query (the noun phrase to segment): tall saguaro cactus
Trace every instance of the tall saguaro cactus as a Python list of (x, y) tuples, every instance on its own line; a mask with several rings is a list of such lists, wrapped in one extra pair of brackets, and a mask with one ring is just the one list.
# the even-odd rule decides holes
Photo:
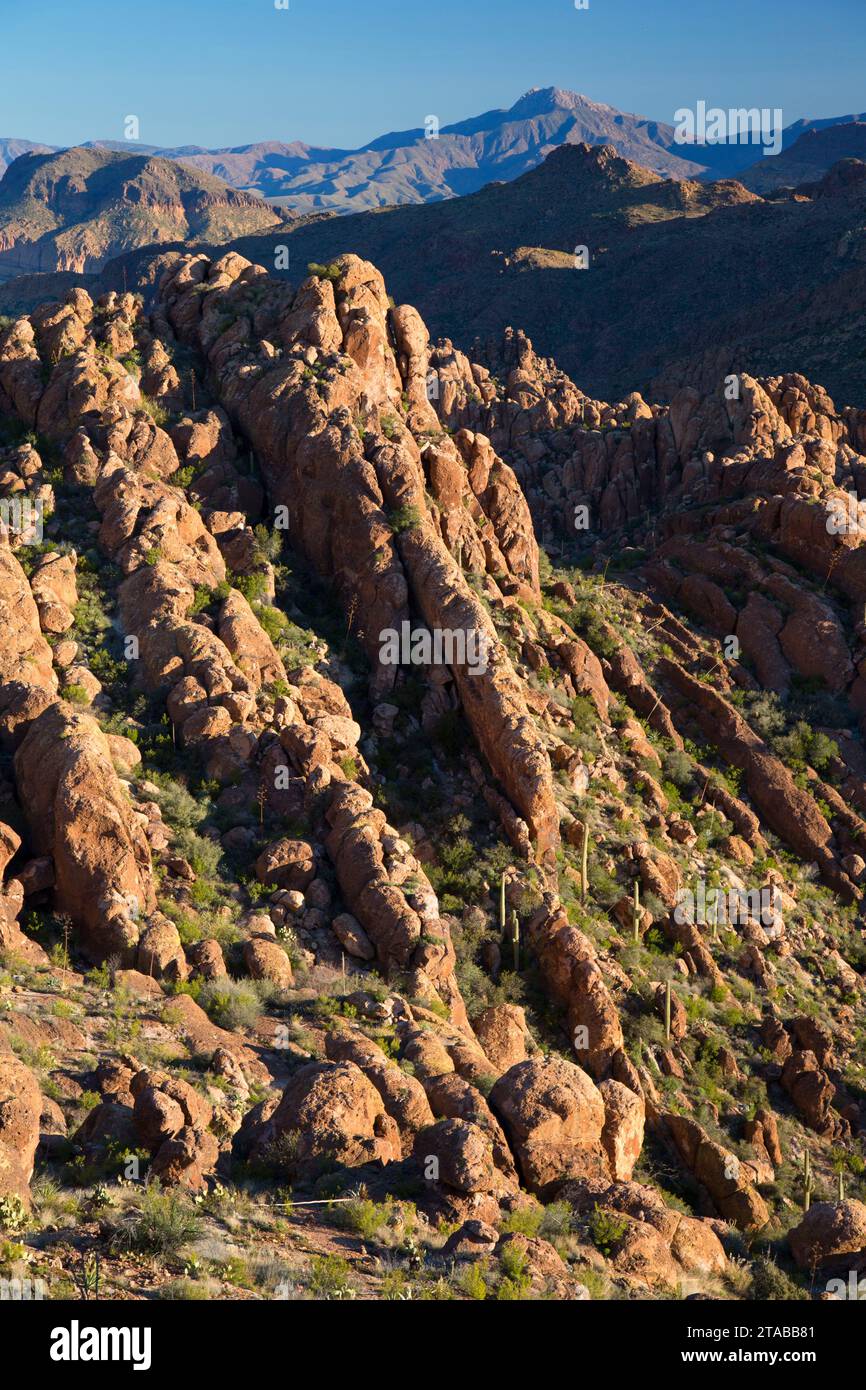
[(504, 870), (501, 875), (500, 886), (500, 898), (499, 905), (500, 927), (501, 938), (505, 940), (507, 920), (506, 919), (506, 874)]

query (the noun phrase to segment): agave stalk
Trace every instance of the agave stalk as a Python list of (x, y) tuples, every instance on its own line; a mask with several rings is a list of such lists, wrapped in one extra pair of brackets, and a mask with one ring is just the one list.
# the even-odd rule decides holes
[(810, 1210), (813, 1187), (813, 1181), (811, 1165), (811, 1157), (807, 1148), (803, 1155), (803, 1209), (805, 1214)]
[(512, 911), (511, 920), (511, 935), (513, 955), (514, 972), (519, 974), (520, 940), (520, 928), (519, 919), (516, 911)]
[(634, 883), (633, 896), (633, 936), (635, 944), (640, 944), (640, 921), (641, 917), (640, 900), (640, 885), (637, 878)]
[(665, 1031), (666, 1041), (670, 1044), (671, 1038), (671, 982), (668, 980), (665, 987)]
[(500, 931), (501, 937), (504, 941), (506, 934), (507, 917), (506, 914), (506, 873), (503, 871), (500, 882), (499, 917), (500, 915)]

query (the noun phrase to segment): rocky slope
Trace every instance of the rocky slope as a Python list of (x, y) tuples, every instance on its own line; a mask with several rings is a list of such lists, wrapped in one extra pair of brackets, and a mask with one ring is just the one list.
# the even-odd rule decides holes
[(31, 153), (51, 153), (51, 147), (23, 139), (7, 138), (0, 138), (0, 176), (4, 174), (9, 165), (21, 155)]
[[(430, 336), (416, 309), (394, 303), (374, 265), (347, 254), (293, 285), (235, 253), (165, 252), (152, 260), (153, 309), (128, 292), (93, 300), (82, 288), (0, 329), (0, 491), (6, 504), (0, 552), (0, 882), (0, 1258), (12, 1274), (45, 1280), (51, 1295), (191, 1298), (810, 1298), (866, 1258), (862, 885), (866, 877), (866, 654), (859, 535), (846, 521), (866, 487), (866, 416), (800, 376), (718, 378), (658, 406), (635, 393), (612, 405), (592, 398), (513, 330), (478, 363)], [(42, 538), (22, 527), (23, 503), (41, 503)], [(395, 661), (389, 634), (413, 639)]]
[(685, 383), (704, 387), (722, 369), (763, 374), (781, 370), (805, 371), (848, 400), (861, 399), (866, 381), (860, 324), (864, 305), (863, 214), (866, 164), (844, 160), (818, 182), (768, 203), (733, 180), (707, 184), (665, 180), (604, 148), (576, 145), (554, 151), (542, 166), (514, 182), (438, 205), (303, 222), (277, 238), (241, 238), (232, 249), (269, 267), (277, 265), (276, 244), (289, 247), (289, 280), (312, 263), (326, 264), (349, 248), (381, 267), (397, 298), (415, 303), (435, 336), (449, 336), (466, 351), (516, 325), (588, 390), (607, 399), (637, 388), (663, 400)]
[[(507, 326), (518, 325), (592, 394), (609, 399), (640, 388), (645, 396), (664, 401), (685, 384), (702, 391), (721, 373), (805, 372), (843, 400), (861, 400), (866, 380), (860, 324), (866, 296), (864, 285), (863, 211), (866, 163), (843, 159), (818, 181), (763, 199), (732, 179), (711, 183), (669, 181), (618, 156), (613, 149), (577, 145), (555, 150), (542, 166), (518, 180), (447, 202), (354, 216), (306, 218), (266, 236), (242, 237), (225, 246), (295, 283), (311, 264), (327, 265), (348, 249), (379, 265), (397, 298), (416, 304), (434, 336), (446, 336), (476, 357), (489, 353)], [(97, 279), (76, 279), (98, 297), (105, 290), (140, 289), (150, 306), (155, 298), (159, 263), (147, 247), (111, 261)], [(66, 291), (72, 277), (19, 277), (0, 288), (0, 312), (14, 315)], [(166, 254), (184, 247), (179, 241), (166, 245)]]
[(191, 173), (181, 165), (164, 159), (79, 148), (53, 153), (23, 153), (11, 163), (0, 183), (0, 278), (42, 271), (98, 271), (110, 257), (140, 246), (186, 238), (218, 243), (246, 233), (279, 226), (283, 219), (256, 197), (233, 190), (207, 174)]

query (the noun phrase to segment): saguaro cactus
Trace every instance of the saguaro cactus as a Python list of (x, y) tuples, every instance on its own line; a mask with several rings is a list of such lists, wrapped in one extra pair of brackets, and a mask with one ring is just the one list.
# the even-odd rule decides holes
[(515, 973), (519, 973), (520, 935), (520, 928), (519, 919), (516, 911), (512, 911), (511, 920), (511, 933), (514, 969)]
[(807, 1148), (803, 1154), (803, 1208), (804, 1212), (808, 1212), (810, 1208), (813, 1189), (813, 1182), (810, 1153)]
[(582, 905), (586, 904), (588, 889), (588, 863), (589, 841), (589, 827), (588, 818), (584, 818), (583, 829), (581, 855), (581, 901)]

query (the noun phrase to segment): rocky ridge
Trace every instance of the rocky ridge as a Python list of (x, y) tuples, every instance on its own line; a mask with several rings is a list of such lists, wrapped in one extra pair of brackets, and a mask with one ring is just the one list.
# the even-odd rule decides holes
[[(141, 1240), (152, 1204), (197, 1192), (213, 1222), (233, 1199), (259, 1203), (269, 1243), (309, 1292), (561, 1298), (811, 1288), (836, 1259), (861, 1255), (862, 1033), (857, 1018), (865, 968), (856, 911), (866, 867), (866, 784), (859, 732), (858, 538), (826, 524), (860, 482), (865, 421), (801, 377), (723, 380), (712, 394), (685, 389), (667, 406), (592, 401), (516, 332), (480, 363), (430, 338), (415, 310), (393, 304), (375, 267), (347, 255), (292, 286), (232, 253), (168, 255), (151, 315), (134, 295), (72, 293), (0, 330), (3, 497), (39, 497), (47, 514), (46, 540), (4, 534), (0, 552), (3, 875), (0, 929), (11, 1006), (0, 1021), (0, 1220), (23, 1232), (49, 1199), (32, 1181), (34, 1157), (67, 1180), (132, 1181), (131, 1194), (99, 1189), (105, 1213), (88, 1235), (122, 1288), (124, 1241)], [(275, 1181), (320, 1201), (347, 1194), (350, 1231), (391, 1229), (398, 1267), (386, 1276), (361, 1247), (337, 1270), (327, 1219), (314, 1225), (317, 1254), (299, 1265), (270, 1206)], [(453, 657), (418, 669), (383, 658), (383, 633), (403, 627), (483, 634), (486, 660), (476, 671)], [(756, 906), (702, 921), (696, 894), (722, 886)], [(211, 1259), (205, 1279), (225, 1292), (236, 1266)], [(77, 1237), (69, 1236), (53, 1278), (71, 1278)]]

